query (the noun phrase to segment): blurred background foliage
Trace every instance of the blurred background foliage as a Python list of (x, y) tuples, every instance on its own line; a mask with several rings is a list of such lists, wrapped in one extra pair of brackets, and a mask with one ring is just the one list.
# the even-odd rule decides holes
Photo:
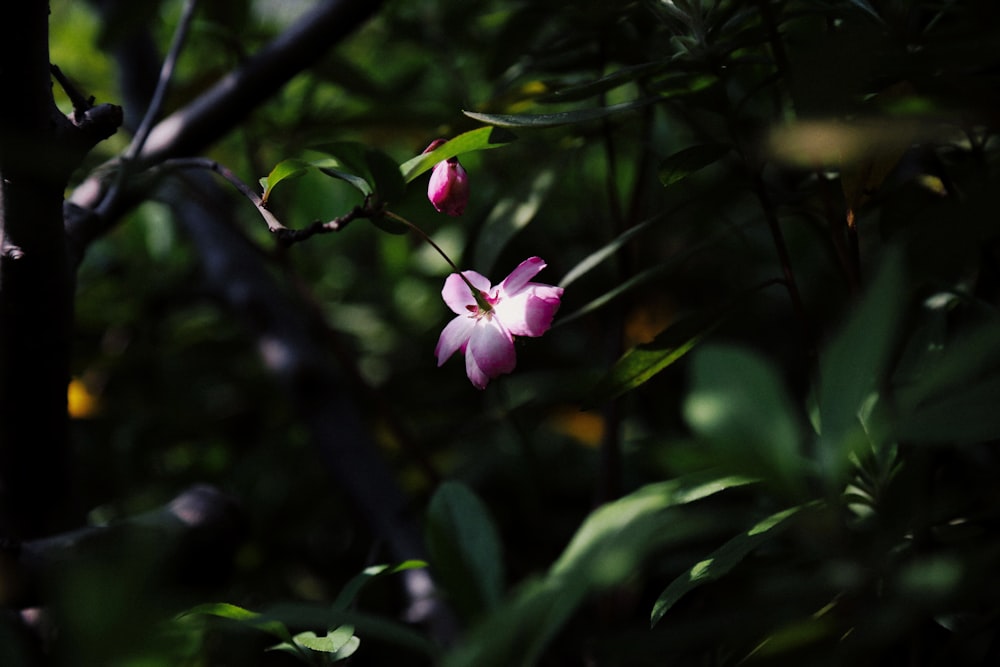
[[(414, 236), (386, 234), (364, 221), (287, 249), (277, 248), (252, 206), (233, 191), (226, 203), (268, 267), (316, 324), (417, 517), (431, 511), (431, 559), (469, 634), (447, 665), (995, 664), (998, 642), (998, 380), (997, 130), (1000, 12), (993, 1), (699, 0), (604, 2), (434, 0), (386, 3), (373, 20), (249, 118), (207, 154), (253, 184), (277, 163), (332, 141), (359, 141), (404, 162), (431, 142), (491, 123), (509, 127), (519, 139), (501, 149), (463, 155), (473, 194), (464, 217), (445, 219), (426, 202), (423, 176), (391, 208), (428, 232), (458, 264), (499, 279), (531, 254), (549, 262), (538, 280), (567, 286), (556, 327), (542, 338), (518, 343), (518, 370), (479, 393), (456, 360), (436, 369), (433, 347), (450, 314), (438, 296), (449, 267)], [(278, 602), (329, 602), (362, 568), (389, 558), (326, 470), (248, 330), (205, 285), (196, 252), (166, 205), (149, 200), (89, 251), (78, 275), (74, 382), (71, 387), (78, 496), (96, 525), (158, 506), (192, 483), (211, 482), (242, 500), (251, 522), (232, 575), (213, 582), (209, 599), (178, 595), (184, 604), (225, 600), (251, 609)], [(224, 626), (202, 643), (147, 641), (156, 611), (128, 594), (129, 577), (97, 569), (66, 587), (67, 618), (86, 618), (98, 603), (102, 622), (76, 628), (94, 664), (285, 664), (258, 635)], [(123, 101), (112, 46), (140, 25), (152, 27), (161, 55), (169, 42), (182, 4), (52, 1), (52, 60), (99, 101)], [(285, 0), (203, 2), (180, 61), (167, 107), (179, 109), (314, 4)], [(361, 200), (347, 184), (314, 172), (282, 184), (270, 207), (290, 227), (342, 215)], [(432, 659), (364, 637), (357, 664), (418, 664)], [(394, 618), (400, 614), (399, 589), (388, 576), (366, 590), (362, 609)], [(90, 168), (120, 152), (126, 140), (117, 136), (96, 149)]]

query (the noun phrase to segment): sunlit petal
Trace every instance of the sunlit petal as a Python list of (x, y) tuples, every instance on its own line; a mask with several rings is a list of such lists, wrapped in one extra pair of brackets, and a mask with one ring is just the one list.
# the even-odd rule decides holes
[(563, 289), (558, 287), (536, 283), (530, 283), (516, 295), (505, 299), (495, 307), (495, 314), (513, 335), (536, 337), (545, 333), (551, 326), (553, 318), (559, 307)]

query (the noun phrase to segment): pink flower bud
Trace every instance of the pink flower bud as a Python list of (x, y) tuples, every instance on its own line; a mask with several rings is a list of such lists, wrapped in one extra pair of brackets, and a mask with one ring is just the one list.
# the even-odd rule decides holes
[[(470, 192), (467, 173), (456, 156), (435, 164), (430, 177), (428, 187), (428, 198), (437, 211), (453, 216), (460, 216), (464, 211), (469, 199)], [(424, 153), (430, 152), (445, 142), (441, 138), (430, 144)]]

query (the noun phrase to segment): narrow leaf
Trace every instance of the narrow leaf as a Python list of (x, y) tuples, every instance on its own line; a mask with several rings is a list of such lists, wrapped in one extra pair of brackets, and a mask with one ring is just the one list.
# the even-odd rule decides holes
[(420, 560), (407, 560), (395, 566), (385, 565), (378, 565), (370, 566), (347, 582), (333, 604), (333, 608), (337, 610), (346, 610), (355, 600), (362, 589), (373, 579), (412, 569), (417, 569), (427, 567), (427, 563)]
[(864, 437), (857, 413), (885, 375), (906, 302), (902, 256), (892, 250), (885, 258), (875, 280), (842, 329), (821, 356), (818, 405), (821, 425), (821, 464), (832, 486), (841, 486), (847, 468), (848, 454)]
[(730, 346), (714, 345), (699, 350), (692, 362), (692, 389), (684, 403), (684, 415), (693, 432), (706, 442), (721, 466), (728, 472), (757, 476), (794, 497), (804, 492), (803, 472), (806, 467), (800, 453), (804, 416), (793, 402), (778, 373), (768, 361), (751, 350)]
[(514, 128), (545, 128), (594, 121), (623, 112), (636, 109), (658, 101), (656, 97), (640, 99), (599, 108), (589, 108), (544, 114), (527, 114), (523, 115), (509, 114), (487, 114), (468, 111), (463, 111), (464, 114), (478, 121), (499, 127)]
[(511, 195), (503, 198), (492, 209), (478, 236), (474, 251), (474, 266), (480, 271), (488, 274), (502, 251), (513, 237), (533, 220), (556, 180), (555, 170), (544, 170), (531, 176), (529, 182)]
[(320, 168), (321, 172), (327, 175), (344, 181), (348, 183), (360, 192), (365, 196), (370, 195), (373, 191), (371, 186), (368, 181), (364, 178), (348, 172), (328, 167)]
[(685, 179), (692, 174), (718, 161), (730, 152), (730, 147), (722, 144), (703, 144), (689, 147), (678, 152), (665, 159), (659, 166), (658, 172), (661, 183), (665, 186), (670, 186)]
[(783, 510), (760, 521), (747, 531), (729, 540), (705, 559), (695, 564), (685, 573), (673, 581), (661, 594), (655, 603), (651, 615), (651, 625), (655, 625), (673, 605), (689, 592), (706, 583), (719, 579), (730, 571), (744, 559), (747, 555), (766, 541), (778, 535), (788, 524), (788, 520), (806, 506), (800, 505)]
[(456, 604), (467, 614), (478, 614), (497, 605), (502, 592), (504, 576), (500, 542), (494, 523), (485, 506), (467, 486), (458, 482), (446, 482), (438, 488), (429, 505), (427, 521), (427, 543), (432, 556), (432, 565)]
[(399, 170), (406, 184), (411, 182), (420, 175), (433, 167), (437, 163), (462, 154), (501, 147), (517, 139), (512, 133), (493, 127), (482, 127), (459, 135), (439, 146), (432, 152), (418, 155), (400, 165)]
[(726, 319), (726, 314), (711, 312), (696, 314), (676, 322), (655, 338), (652, 342), (635, 347), (624, 354), (596, 389), (591, 403), (596, 404), (615, 398), (645, 383), (683, 357), (707, 336)]
[(648, 62), (622, 68), (595, 80), (558, 89), (551, 93), (538, 98), (538, 102), (567, 102), (578, 101), (590, 98), (629, 83), (665, 68), (666, 64), (662, 62)]
[[(612, 302), (617, 298), (650, 281), (658, 278), (675, 270), (693, 257), (702, 252), (712, 248), (733, 233), (733, 228), (728, 228), (704, 240), (690, 246), (656, 265), (644, 270), (589, 302), (576, 311), (557, 320), (557, 325), (562, 326), (574, 320), (596, 311)], [(575, 270), (566, 275), (574, 281), (584, 272)], [(595, 256), (588, 257), (585, 262), (596, 256), (597, 263), (607, 257), (595, 254)], [(565, 287), (565, 282), (561, 282), (561, 286)], [(628, 242), (628, 237), (622, 243)]]
[(647, 220), (632, 227), (621, 234), (604, 246), (589, 255), (572, 269), (560, 280), (559, 285), (564, 288), (615, 254), (624, 245), (647, 229), (657, 219)]
[[(598, 508), (587, 517), (567, 547), (551, 569), (552, 574), (565, 574), (577, 568), (592, 571), (604, 565), (600, 554), (609, 552), (622, 555), (631, 550), (635, 559), (642, 558), (642, 553), (649, 550), (652, 544), (645, 541), (652, 536), (639, 531), (640, 540), (636, 540), (635, 526), (646, 517), (660, 513), (664, 510), (694, 502), (734, 487), (744, 486), (756, 482), (753, 478), (741, 476), (695, 475), (688, 477), (647, 485), (628, 495)], [(635, 549), (627, 548), (634, 542)]]
[(292, 637), (286, 626), (279, 621), (271, 619), (264, 619), (261, 614), (227, 603), (207, 603), (193, 608), (180, 615), (187, 616), (204, 615), (220, 617), (240, 622), (267, 633), (286, 642), (292, 642)]
[(344, 180), (366, 195), (375, 194), (384, 202), (398, 201), (405, 193), (405, 183), (401, 177), (399, 167), (393, 159), (383, 152), (366, 146), (357, 142), (335, 142), (316, 146), (314, 150), (327, 154), (332, 158), (333, 162), (320, 163), (322, 173)]
[(691, 503), (728, 489), (752, 483), (748, 478), (697, 475), (646, 486), (624, 497), (600, 507), (586, 518), (563, 553), (546, 575), (527, 581), (485, 620), (476, 626), (464, 642), (447, 656), (444, 667), (501, 667), (536, 664), (546, 647), (588, 596), (595, 592), (628, 580), (650, 554), (666, 545), (704, 536), (717, 530), (709, 515), (674, 511), (675, 507)]

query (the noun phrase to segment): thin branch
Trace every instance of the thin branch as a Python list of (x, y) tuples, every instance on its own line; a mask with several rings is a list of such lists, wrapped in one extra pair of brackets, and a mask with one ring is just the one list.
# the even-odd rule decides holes
[(764, 213), (784, 276), (784, 283), (788, 292), (796, 317), (800, 324), (806, 352), (812, 366), (814, 366), (817, 356), (816, 341), (810, 319), (806, 310), (799, 291), (792, 266), (790, 257), (774, 204), (768, 195), (766, 186), (760, 173), (753, 173), (752, 178), (752, 186)]
[(154, 172), (158, 172), (182, 169), (200, 169), (212, 171), (220, 175), (251, 201), (267, 225), (269, 230), (284, 245), (288, 246), (305, 240), (317, 234), (341, 231), (353, 220), (374, 217), (382, 212), (370, 205), (368, 200), (361, 206), (356, 206), (346, 214), (325, 222), (317, 221), (305, 228), (299, 229), (288, 228), (268, 209), (261, 196), (240, 179), (229, 169), (216, 161), (206, 158), (177, 158), (163, 162)]
[(182, 169), (199, 169), (212, 171), (220, 175), (238, 190), (242, 194), (253, 203), (266, 223), (270, 232), (275, 233), (282, 231), (290, 231), (266, 207), (261, 197), (229, 169), (216, 161), (206, 158), (176, 158), (164, 162), (153, 171), (157, 173)]
[(74, 111), (74, 121), (78, 124), (82, 121), (85, 113), (93, 107), (95, 100), (94, 96), (86, 96), (66, 77), (58, 66), (50, 63), (50, 70), (53, 76), (60, 85), (72, 104)]
[(141, 152), (157, 118), (161, 112), (174, 71), (192, 22), (197, 4), (197, 0), (186, 0), (180, 20), (173, 36), (171, 45), (162, 65), (156, 89), (140, 125), (134, 136), (132, 141), (123, 155), (123, 159), (131, 161), (136, 158)]

